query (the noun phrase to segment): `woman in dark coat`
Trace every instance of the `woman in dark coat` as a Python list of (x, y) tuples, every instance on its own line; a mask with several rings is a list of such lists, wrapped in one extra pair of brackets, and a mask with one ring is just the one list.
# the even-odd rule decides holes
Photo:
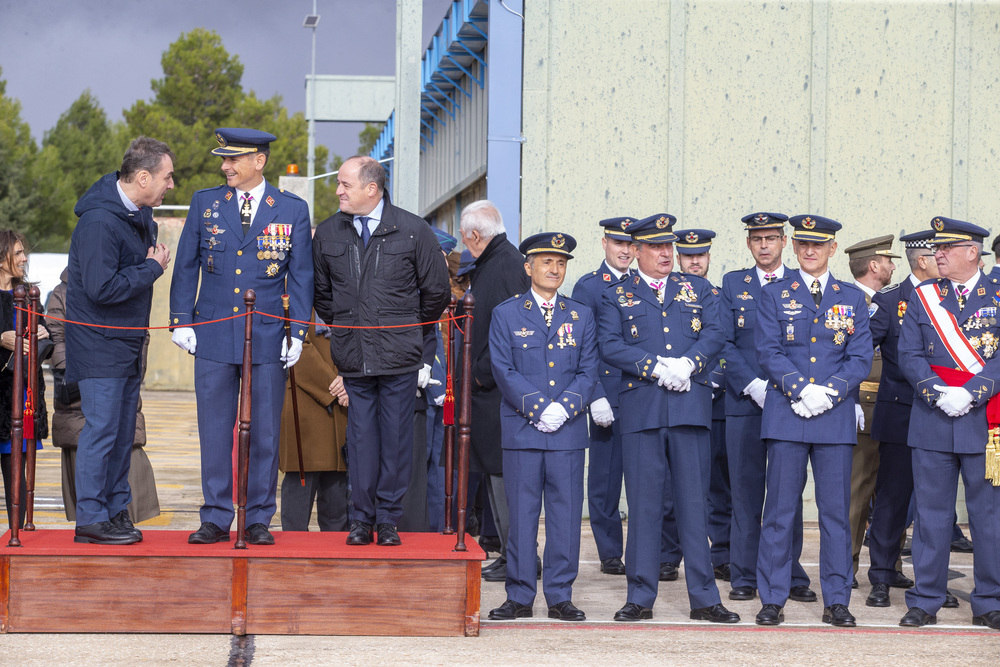
[[(0, 418), (0, 463), (4, 486), (8, 525), (13, 523), (11, 431), (12, 425), (11, 407), (13, 390), (13, 353), (15, 342), (13, 290), (19, 285), (29, 286), (26, 279), (27, 251), (24, 236), (12, 230), (0, 230), (0, 333)], [(34, 398), (35, 408), (34, 434), (37, 448), (41, 448), (41, 440), (48, 436), (47, 414), (44, 398), (44, 380), (39, 362), (37, 394)], [(26, 508), (26, 483), (24, 477), (24, 458), (22, 458), (22, 497), (19, 526), (23, 524)], [(39, 340), (49, 339), (48, 332), (40, 322), (37, 330)], [(27, 360), (23, 366), (27, 373)], [(27, 374), (23, 381), (27, 387)]]

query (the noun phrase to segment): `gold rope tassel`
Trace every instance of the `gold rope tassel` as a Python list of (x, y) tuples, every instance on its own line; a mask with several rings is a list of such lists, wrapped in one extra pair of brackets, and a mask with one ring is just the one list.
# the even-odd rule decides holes
[(985, 478), (990, 481), (994, 487), (1000, 486), (1000, 427), (989, 428), (989, 436), (986, 448), (985, 473)]

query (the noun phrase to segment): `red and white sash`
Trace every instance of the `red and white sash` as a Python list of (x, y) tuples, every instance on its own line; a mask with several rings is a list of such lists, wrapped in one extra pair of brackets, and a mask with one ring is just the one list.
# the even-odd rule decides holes
[(960, 329), (955, 316), (940, 305), (942, 299), (938, 285), (933, 283), (917, 287), (915, 291), (928, 315), (935, 330), (943, 342), (951, 357), (961, 369), (974, 374), (982, 370), (985, 362)]

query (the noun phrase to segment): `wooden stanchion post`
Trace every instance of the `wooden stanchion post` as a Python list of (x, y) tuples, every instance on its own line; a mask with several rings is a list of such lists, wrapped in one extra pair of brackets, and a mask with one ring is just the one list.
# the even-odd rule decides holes
[(252, 314), (255, 308), (255, 291), (249, 288), (244, 294), (244, 300), (246, 307), (245, 328), (238, 421), (238, 465), (237, 488), (237, 536), (234, 549), (246, 549), (245, 534), (247, 492), (249, 465), (250, 430), (252, 407)]
[(461, 360), (462, 370), (460, 397), (460, 406), (458, 422), (458, 485), (457, 494), (458, 498), (457, 539), (454, 551), (468, 551), (465, 542), (465, 534), (467, 514), (469, 455), (471, 432), (471, 405), (472, 359), (471, 344), (472, 332), (471, 327), (474, 299), (470, 291), (463, 297), (463, 307), (465, 318)]
[(31, 398), (32, 413), (28, 416), (33, 422), (30, 429), (32, 437), (27, 440), (26, 445), (26, 517), (23, 529), (27, 531), (34, 531), (33, 514), (35, 490), (36, 458), (36, 444), (38, 436), (34, 427), (38, 420), (34, 418), (38, 411), (41, 400), (39, 393), (38, 381), (39, 369), (37, 328), (40, 309), (40, 289), (36, 286), (32, 286), (29, 290), (29, 309), (27, 330), (29, 339), (28, 363), (27, 368), (28, 377), (27, 382), (28, 394)]
[(11, 414), (12, 420), (11, 436), (12, 468), (12, 521), (10, 526), (11, 536), (7, 546), (20, 548), (21, 544), (18, 536), (20, 527), (21, 485), (22, 448), (23, 434), (23, 396), (24, 392), (23, 375), (23, 345), (25, 325), (24, 311), (27, 291), (22, 284), (14, 288), (14, 318), (15, 338), (11, 361), (13, 378)]
[[(455, 431), (454, 419), (444, 421), (444, 440), (443, 449), (445, 481), (445, 506), (444, 510), (445, 524), (443, 534), (455, 534), (453, 523), (454, 477), (455, 463), (454, 459)], [(446, 312), (448, 319), (444, 344), (446, 371), (446, 378), (452, 378), (455, 368), (454, 360), (455, 326), (454, 317), (457, 305), (457, 299), (453, 294)]]

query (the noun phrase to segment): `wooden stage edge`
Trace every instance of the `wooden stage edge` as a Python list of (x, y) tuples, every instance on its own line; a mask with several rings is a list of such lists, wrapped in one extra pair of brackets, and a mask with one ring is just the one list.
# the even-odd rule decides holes
[(72, 530), (19, 531), (22, 547), (8, 547), (9, 530), (0, 545), (0, 633), (206, 633), (311, 635), (479, 636), (480, 572), (485, 555), (474, 539), (466, 538), (467, 552), (455, 552), (455, 536), (429, 533), (402, 533), (402, 547), (346, 546), (346, 533), (274, 532), (276, 545), (235, 550), (231, 542), (212, 545), (187, 545), (187, 531), (145, 530), (143, 543), (124, 546), (74, 544)]

